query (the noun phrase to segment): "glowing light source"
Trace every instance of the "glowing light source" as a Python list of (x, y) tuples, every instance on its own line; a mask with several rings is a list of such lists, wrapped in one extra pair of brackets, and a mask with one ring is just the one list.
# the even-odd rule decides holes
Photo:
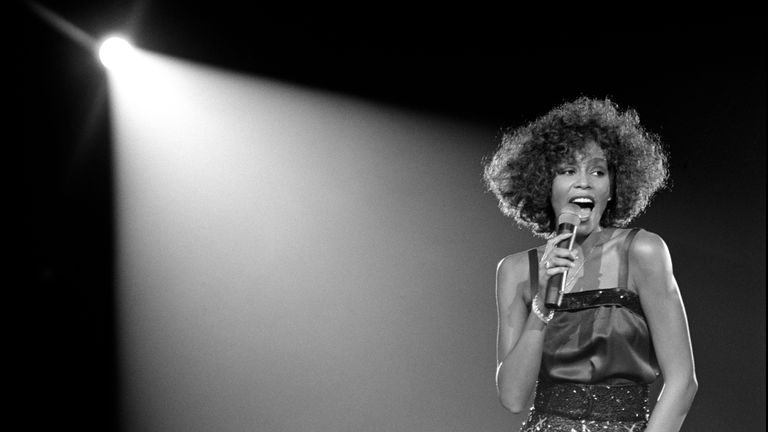
[(104, 66), (111, 70), (121, 70), (131, 65), (135, 55), (135, 49), (128, 41), (121, 37), (115, 36), (106, 38), (100, 46), (98, 54), (101, 61)]

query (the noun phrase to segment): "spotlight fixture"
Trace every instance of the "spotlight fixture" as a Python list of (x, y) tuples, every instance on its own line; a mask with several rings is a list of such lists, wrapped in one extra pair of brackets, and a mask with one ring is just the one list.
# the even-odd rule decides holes
[(119, 36), (110, 36), (101, 43), (98, 52), (99, 58), (104, 66), (109, 69), (115, 71), (124, 69), (131, 64), (135, 53), (134, 47), (125, 39)]

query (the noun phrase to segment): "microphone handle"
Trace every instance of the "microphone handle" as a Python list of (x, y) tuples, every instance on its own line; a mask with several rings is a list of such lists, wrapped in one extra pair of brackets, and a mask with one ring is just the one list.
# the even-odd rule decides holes
[[(549, 279), (545, 295), (545, 306), (549, 309), (555, 309), (559, 308), (562, 302), (568, 271), (556, 274)], [(563, 223), (558, 226), (557, 236), (558, 235), (568, 232), (572, 233), (571, 237), (562, 241), (556, 245), (557, 247), (572, 250), (576, 235), (576, 226), (568, 223)]]

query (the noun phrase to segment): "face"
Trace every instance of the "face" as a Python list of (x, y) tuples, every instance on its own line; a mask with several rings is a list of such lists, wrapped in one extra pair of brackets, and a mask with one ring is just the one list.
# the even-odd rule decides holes
[(557, 168), (556, 175), (552, 183), (551, 202), (555, 215), (559, 215), (562, 208), (569, 203), (573, 203), (581, 207), (579, 214), (581, 222), (577, 229), (578, 234), (586, 235), (594, 231), (601, 229), (599, 224), (603, 213), (610, 199), (611, 184), (607, 162), (603, 150), (592, 140), (585, 147), (583, 151), (575, 154), (575, 159), (561, 164)]

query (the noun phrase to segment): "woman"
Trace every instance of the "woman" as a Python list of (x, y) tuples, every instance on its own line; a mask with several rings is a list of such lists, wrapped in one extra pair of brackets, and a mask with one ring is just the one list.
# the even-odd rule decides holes
[[(534, 404), (522, 431), (633, 431), (662, 432), (679, 431), (698, 387), (686, 317), (666, 245), (659, 235), (640, 229), (623, 228), (646, 207), (655, 192), (666, 184), (668, 162), (657, 138), (643, 129), (635, 111), (620, 112), (612, 101), (581, 98), (556, 108), (530, 124), (505, 133), (501, 145), (485, 167), (485, 182), (499, 201), (502, 212), (537, 235), (549, 238), (545, 245), (505, 257), (497, 266), (498, 339), (497, 350), (497, 386), (501, 403), (515, 414), (525, 409), (535, 388)], [(557, 246), (571, 234), (556, 235), (557, 219), (566, 206), (578, 205), (575, 241), (571, 250)], [(543, 302), (549, 278), (560, 274), (566, 281), (560, 306), (549, 310)], [(648, 409), (648, 388), (659, 375), (663, 376), (664, 387), (651, 414)]]

